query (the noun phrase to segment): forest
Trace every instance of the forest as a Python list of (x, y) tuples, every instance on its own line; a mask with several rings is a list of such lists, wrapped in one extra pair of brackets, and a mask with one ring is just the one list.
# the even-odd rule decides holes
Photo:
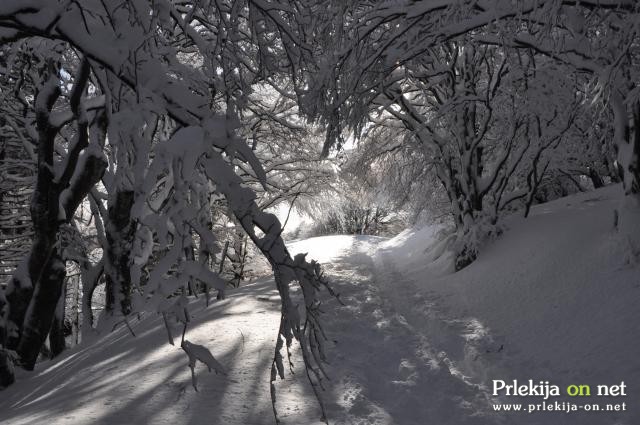
[[(567, 423), (539, 416), (516, 422), (490, 411), (496, 395), (487, 393), (491, 380), (529, 379), (508, 337), (511, 327), (488, 334), (513, 320), (533, 332), (525, 344), (542, 345), (535, 309), (568, 306), (572, 329), (586, 328), (587, 309), (600, 321), (575, 347), (611, 345), (580, 368), (600, 363), (591, 385), (627, 382), (631, 395), (640, 390), (637, 358), (637, 283), (640, 242), (640, 3), (633, 0), (135, 0), (1, 0), (0, 5), (0, 384), (0, 401), (0, 423), (41, 423), (14, 406), (37, 399), (37, 371), (70, 361), (93, 346), (127, 358), (145, 364), (144, 335), (154, 329), (163, 335), (159, 350), (180, 350), (173, 360), (189, 381), (179, 391), (196, 404), (207, 404), (206, 390), (225, 380), (232, 386), (238, 372), (259, 373), (269, 415), (255, 412), (252, 418), (199, 418), (168, 423), (330, 423), (421, 424)], [(416, 358), (446, 365), (448, 380), (436, 373), (429, 383), (413, 381), (409, 406), (388, 402), (394, 389), (374, 391), (376, 360), (357, 385), (339, 379), (354, 372), (359, 322), (378, 322), (361, 336), (375, 352), (380, 331), (404, 347), (421, 343), (425, 351), (409, 362), (403, 354), (382, 350), (404, 377), (418, 376)], [(264, 338), (268, 360), (229, 365), (231, 356), (214, 340), (237, 328), (244, 348), (251, 337)], [(294, 397), (319, 410), (306, 419), (293, 417), (286, 384), (292, 373), (306, 389)], [(448, 326), (464, 319), (461, 361), (456, 363)], [(245, 323), (233, 308), (262, 313), (267, 304), (271, 315)], [(638, 424), (640, 409), (613, 417), (611, 424)], [(76, 418), (52, 423), (130, 423), (123, 419)], [(457, 395), (468, 401), (459, 417), (446, 415)], [(487, 296), (514, 308), (493, 317)], [(336, 400), (364, 387), (346, 408)], [(487, 311), (487, 329), (468, 317)], [(433, 394), (440, 384), (451, 397), (446, 403)], [(392, 322), (402, 315), (413, 331)], [(604, 423), (591, 414), (578, 423)], [(411, 410), (422, 403), (431, 407), (413, 416)], [(416, 308), (438, 304), (421, 317)], [(511, 356), (494, 367), (494, 356)], [(264, 330), (260, 321), (270, 322), (274, 330)], [(548, 320), (564, 320), (553, 311)]]

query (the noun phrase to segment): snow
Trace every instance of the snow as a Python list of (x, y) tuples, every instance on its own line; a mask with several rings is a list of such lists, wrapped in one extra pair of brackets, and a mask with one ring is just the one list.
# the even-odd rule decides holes
[[(331, 424), (418, 425), (429, 423), (445, 425), (540, 424), (632, 425), (640, 422), (640, 370), (637, 359), (640, 324), (638, 266), (624, 258), (624, 236), (614, 230), (614, 209), (619, 209), (623, 190), (618, 185), (536, 206), (527, 220), (515, 215), (504, 221), (505, 233), (483, 248), (476, 262), (453, 274), (446, 240), (437, 227), (409, 230), (392, 239), (362, 236), (327, 236), (289, 243), (291, 255), (308, 252), (307, 258), (321, 261), (344, 305), (323, 297), (330, 381), (323, 396)], [(55, 361), (39, 363), (34, 373), (21, 372), (17, 383), (3, 393), (0, 402), (0, 423), (99, 424), (273, 424), (268, 381), (280, 316), (278, 293), (272, 280), (265, 278), (228, 291), (228, 298), (205, 308), (203, 299), (190, 300), (191, 319), (185, 339), (208, 348), (226, 374), (209, 373), (205, 365), (195, 365), (199, 392), (193, 390), (187, 355), (177, 346), (169, 346), (161, 316), (149, 314), (131, 322), (136, 338), (122, 327), (93, 344), (72, 348)], [(577, 399), (562, 396), (552, 400), (597, 403), (627, 402), (627, 412), (535, 412), (530, 414), (492, 411), (491, 403), (540, 403), (539, 398), (495, 397), (490, 393), (492, 379), (547, 381), (564, 389), (568, 384), (612, 385), (625, 381), (628, 397)], [(286, 381), (278, 381), (277, 409), (284, 424), (317, 424), (321, 414), (304, 375), (300, 355), (294, 351), (295, 375), (287, 374)], [(175, 325), (173, 336), (181, 335), (182, 325)]]
[[(414, 316), (416, 325), (428, 318), (439, 320), (466, 340), (458, 349), (459, 358), (449, 358), (455, 367), (472, 382), (487, 384), (489, 379), (548, 380), (564, 387), (573, 383), (596, 385), (624, 382), (636, 388), (629, 399), (637, 398), (640, 379), (637, 357), (637, 341), (640, 334), (640, 315), (635, 307), (640, 298), (636, 267), (625, 260), (625, 237), (613, 230), (614, 209), (619, 208), (623, 190), (618, 185), (597, 191), (562, 199), (534, 208), (530, 218), (511, 217), (505, 224), (509, 230), (499, 239), (484, 249), (476, 262), (456, 274), (444, 274), (430, 263), (411, 262), (403, 274), (402, 295), (392, 292), (400, 308), (406, 308), (405, 296), (414, 298), (413, 308), (403, 312), (409, 323)], [(560, 423), (557, 416), (547, 413), (520, 420), (516, 423)], [(640, 409), (636, 406), (628, 414), (619, 416), (619, 423), (638, 424)], [(586, 414), (574, 417), (572, 423), (603, 423), (601, 417)], [(387, 270), (393, 276), (394, 252), (380, 253)], [(589, 402), (602, 402), (591, 398)]]

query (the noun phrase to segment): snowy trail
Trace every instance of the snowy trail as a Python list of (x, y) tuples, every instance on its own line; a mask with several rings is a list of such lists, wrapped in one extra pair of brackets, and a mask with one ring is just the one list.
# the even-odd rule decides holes
[(337, 424), (388, 424), (415, 425), (427, 423), (468, 424), (485, 424), (496, 423), (488, 410), (489, 406), (485, 388), (475, 384), (459, 370), (458, 359), (477, 355), (470, 347), (475, 340), (469, 336), (469, 327), (434, 315), (429, 316), (412, 311), (412, 306), (433, 306), (434, 302), (412, 293), (410, 282), (406, 281), (390, 258), (376, 255), (376, 246), (380, 239), (367, 237), (353, 237), (351, 245), (325, 267), (346, 305), (329, 309), (328, 333), (339, 342), (332, 352), (330, 374), (341, 378), (333, 384), (332, 392), (336, 405), (329, 407)]
[[(437, 364), (448, 369), (450, 373), (470, 386), (480, 391), (479, 396), (484, 393), (484, 399), (489, 400), (488, 390), (482, 383), (490, 375), (489, 369), (495, 367), (492, 363), (498, 360), (496, 354), (502, 351), (499, 345), (477, 319), (452, 316), (438, 304), (439, 296), (432, 292), (425, 294), (415, 287), (416, 282), (401, 272), (390, 256), (383, 251), (376, 256), (378, 272), (384, 274), (382, 279), (385, 296), (396, 308), (401, 310), (407, 323), (421, 340), (423, 354), (433, 365)], [(492, 358), (486, 358), (488, 354), (493, 354)], [(480, 409), (487, 406), (477, 405)]]
[[(230, 292), (229, 298), (204, 309), (201, 301), (196, 301), (192, 312), (195, 318), (186, 336), (193, 342), (206, 345), (228, 370), (228, 376), (216, 375), (198, 367), (198, 392), (193, 391), (184, 353), (167, 344), (165, 331), (158, 317), (147, 316), (134, 325), (135, 339), (122, 329), (104, 338), (95, 345), (71, 350), (58, 361), (39, 364), (35, 373), (24, 373), (20, 380), (0, 401), (0, 423), (22, 425), (46, 422), (51, 425), (90, 424), (273, 424), (268, 381), (279, 314), (277, 293), (271, 280), (263, 280)], [(378, 238), (339, 236), (313, 239), (292, 244), (292, 253), (309, 251), (309, 256), (323, 262), (328, 276), (341, 294), (344, 306), (327, 297), (325, 304), (327, 333), (332, 343), (328, 346), (330, 382), (324, 395), (330, 422), (341, 425), (416, 425), (431, 421), (446, 424), (489, 424), (489, 418), (483, 416), (486, 398), (482, 389), (464, 379), (454, 366), (465, 348), (459, 326), (450, 326), (441, 319), (426, 321), (434, 325), (423, 324), (424, 317), (411, 312), (407, 305), (418, 304), (429, 305), (428, 300), (412, 297), (410, 283), (405, 281), (389, 258), (375, 257)], [(320, 413), (301, 369), (302, 360), (295, 356), (296, 373), (278, 384), (278, 413), (285, 424), (319, 424)]]

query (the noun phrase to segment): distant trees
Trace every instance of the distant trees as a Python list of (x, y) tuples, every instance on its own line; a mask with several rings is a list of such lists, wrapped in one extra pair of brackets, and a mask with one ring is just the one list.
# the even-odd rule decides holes
[(323, 191), (310, 201), (301, 204), (301, 210), (313, 219), (314, 224), (302, 234), (306, 236), (313, 236), (333, 234), (371, 235), (386, 236), (397, 233), (405, 222), (403, 214), (394, 211), (393, 205), (386, 196), (376, 190), (379, 182), (372, 179), (371, 175), (355, 174), (349, 171), (349, 167), (343, 164), (343, 171), (334, 184)]

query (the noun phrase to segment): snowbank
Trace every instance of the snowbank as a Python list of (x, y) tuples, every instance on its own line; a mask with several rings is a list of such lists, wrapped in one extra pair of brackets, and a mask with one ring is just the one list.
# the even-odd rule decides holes
[[(611, 385), (625, 381), (629, 395), (623, 398), (588, 398), (579, 402), (602, 403), (627, 402), (627, 412), (588, 413), (534, 413), (524, 418), (503, 413), (502, 417), (509, 423), (572, 424), (640, 424), (640, 363), (638, 359), (640, 335), (640, 285), (638, 266), (629, 260), (629, 238), (614, 229), (615, 210), (620, 208), (623, 194), (619, 185), (561, 199), (535, 207), (527, 220), (515, 215), (504, 222), (507, 230), (498, 240), (486, 246), (476, 261), (457, 273), (435, 271), (430, 253), (438, 243), (429, 228), (413, 232), (382, 245), (379, 261), (398, 264), (397, 257), (405, 257), (402, 283), (410, 288), (411, 298), (402, 306), (413, 319), (444, 320), (468, 341), (460, 349), (464, 352), (454, 360), (455, 367), (472, 382), (490, 387), (493, 379), (547, 381), (559, 385), (562, 391), (570, 384)], [(502, 402), (526, 402), (517, 397), (504, 397)], [(577, 402), (575, 398), (560, 397), (562, 401)], [(535, 398), (525, 401), (532, 404), (541, 401)], [(454, 351), (449, 345), (444, 351)]]

